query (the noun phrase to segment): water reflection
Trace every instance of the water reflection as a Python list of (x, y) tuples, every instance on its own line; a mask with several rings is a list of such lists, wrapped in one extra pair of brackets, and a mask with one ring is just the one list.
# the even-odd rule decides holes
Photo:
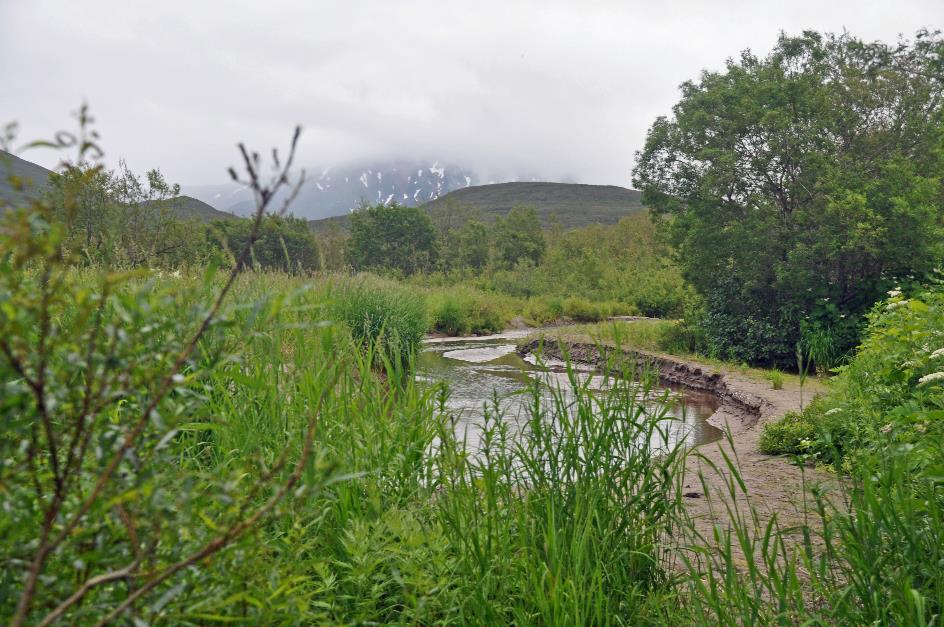
[[(530, 355), (526, 361), (517, 355), (507, 336), (496, 336), (488, 338), (450, 338), (433, 340), (426, 343), (418, 361), (417, 377), (424, 380), (446, 382), (450, 393), (446, 408), (453, 414), (457, 438), (464, 439), (472, 450), (477, 449), (486, 405), (493, 414), (495, 403), (513, 432), (520, 430), (526, 423), (532, 396), (526, 392), (534, 380), (540, 382), (541, 395), (548, 404), (552, 401), (551, 389), (560, 386), (566, 400), (570, 398), (571, 383), (562, 362), (549, 362), (540, 367)], [(705, 422), (717, 408), (717, 399), (710, 395), (677, 389), (656, 388), (650, 391), (649, 397), (642, 400), (647, 409), (654, 412), (664, 408), (673, 419), (664, 423), (671, 444), (682, 438), (689, 447), (718, 439), (722, 432)], [(579, 382), (588, 384), (591, 389), (606, 393), (607, 381), (588, 367), (578, 368)]]

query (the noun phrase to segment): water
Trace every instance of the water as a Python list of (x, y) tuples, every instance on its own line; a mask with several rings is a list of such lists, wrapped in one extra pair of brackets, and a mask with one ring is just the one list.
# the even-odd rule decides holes
[[(521, 429), (527, 420), (527, 409), (532, 399), (531, 395), (523, 392), (536, 380), (541, 382), (542, 395), (549, 403), (552, 396), (547, 386), (559, 386), (566, 393), (571, 387), (563, 364), (550, 362), (540, 368), (530, 355), (526, 361), (515, 353), (515, 341), (526, 333), (520, 332), (479, 338), (451, 338), (428, 340), (418, 360), (417, 377), (423, 380), (447, 382), (450, 394), (446, 406), (454, 416), (457, 437), (464, 438), (471, 449), (477, 449), (485, 405), (493, 412), (493, 402), (497, 401), (504, 421), (511, 423), (512, 431)], [(718, 402), (714, 396), (680, 389), (670, 389), (666, 412), (671, 419), (664, 422), (671, 445), (682, 439), (687, 447), (720, 439), (722, 432), (705, 421), (717, 410)], [(605, 381), (588, 366), (580, 370), (581, 382), (589, 376), (591, 389), (605, 391)], [(644, 402), (649, 410), (659, 411), (667, 388), (656, 388)]]

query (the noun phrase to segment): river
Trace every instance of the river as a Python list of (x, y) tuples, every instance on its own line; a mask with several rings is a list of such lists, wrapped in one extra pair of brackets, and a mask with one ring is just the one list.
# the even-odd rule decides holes
[[(445, 407), (455, 418), (456, 435), (473, 450), (477, 448), (486, 406), (494, 416), (496, 403), (503, 420), (509, 423), (513, 431), (519, 431), (526, 422), (532, 396), (526, 392), (537, 382), (543, 400), (550, 404), (552, 397), (551, 389), (559, 386), (565, 397), (572, 388), (565, 366), (559, 362), (549, 362), (541, 366), (533, 357), (521, 358), (515, 351), (515, 342), (527, 332), (513, 332), (488, 337), (438, 338), (425, 341), (417, 366), (417, 377), (428, 382), (446, 382), (449, 392)], [(720, 439), (722, 432), (706, 422), (718, 407), (717, 399), (712, 395), (674, 388), (658, 387), (650, 390), (643, 402), (647, 411), (666, 411), (665, 427), (671, 445), (683, 439), (685, 446), (694, 446)], [(576, 366), (579, 381), (590, 378), (589, 388), (606, 394), (607, 381), (588, 366)]]

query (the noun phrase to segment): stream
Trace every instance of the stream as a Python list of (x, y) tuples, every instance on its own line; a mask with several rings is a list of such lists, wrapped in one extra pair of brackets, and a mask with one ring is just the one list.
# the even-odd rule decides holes
[[(455, 417), (456, 437), (465, 440), (470, 450), (478, 450), (485, 407), (493, 414), (496, 401), (503, 420), (509, 423), (513, 432), (520, 430), (527, 421), (529, 405), (533, 399), (526, 391), (535, 380), (541, 382), (541, 395), (548, 404), (552, 401), (551, 387), (559, 386), (566, 396), (571, 386), (564, 364), (550, 361), (542, 368), (531, 355), (523, 358), (515, 352), (516, 341), (529, 333), (522, 331), (482, 337), (438, 338), (425, 340), (417, 365), (417, 377), (428, 382), (445, 382), (450, 390), (446, 407)], [(674, 387), (668, 388), (667, 419), (663, 425), (667, 430), (670, 446), (684, 439), (684, 446), (694, 446), (720, 439), (722, 432), (706, 422), (718, 407), (718, 400), (712, 395)], [(590, 377), (590, 388), (605, 393), (605, 381), (591, 366), (577, 365), (579, 377)], [(667, 388), (659, 387), (652, 390), (644, 401), (647, 410), (659, 411)]]

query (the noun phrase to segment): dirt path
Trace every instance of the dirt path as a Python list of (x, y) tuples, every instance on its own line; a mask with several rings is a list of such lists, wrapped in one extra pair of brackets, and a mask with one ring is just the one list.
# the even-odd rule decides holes
[[(719, 398), (720, 406), (709, 422), (728, 431), (731, 437), (697, 447), (697, 455), (688, 455), (684, 480), (684, 501), (698, 534), (710, 544), (715, 525), (727, 530), (731, 521), (725, 503), (735, 502), (745, 520), (750, 520), (750, 506), (757, 512), (760, 533), (774, 515), (782, 530), (813, 522), (817, 516), (808, 495), (808, 487), (817, 484), (829, 484), (834, 480), (831, 474), (814, 469), (801, 469), (784, 458), (761, 453), (758, 446), (763, 425), (801, 407), (801, 390), (796, 382), (786, 381), (782, 390), (773, 390), (770, 382), (757, 380), (740, 373), (672, 356), (641, 351), (623, 350), (624, 356), (658, 369), (663, 381), (714, 394)], [(607, 347), (602, 355), (595, 343), (570, 341), (564, 343), (573, 361), (603, 366), (612, 347)], [(747, 492), (738, 489), (732, 498), (725, 455), (736, 463)], [(802, 393), (806, 402), (823, 389), (817, 382), (808, 380)], [(558, 342), (549, 341), (540, 348), (546, 356), (561, 358)], [(744, 554), (735, 546), (735, 559), (739, 568), (746, 565)], [(520, 352), (538, 351), (541, 342), (535, 341), (523, 347)], [(784, 534), (785, 540), (799, 542), (803, 536), (799, 532)]]

